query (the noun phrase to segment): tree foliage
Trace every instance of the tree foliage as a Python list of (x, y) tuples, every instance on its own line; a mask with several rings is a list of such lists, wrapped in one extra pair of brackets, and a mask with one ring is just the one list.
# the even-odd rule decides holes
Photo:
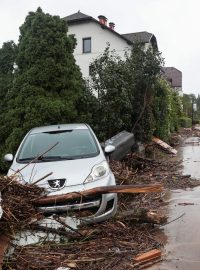
[(1, 112), (4, 110), (5, 106), (4, 101), (8, 92), (12, 87), (13, 82), (14, 70), (15, 59), (17, 50), (17, 47), (13, 41), (9, 41), (11, 42), (5, 42), (0, 50), (0, 108)]
[(96, 93), (99, 105), (98, 104), (99, 127), (102, 137), (108, 138), (123, 129), (126, 129), (132, 131), (142, 140), (146, 140), (152, 135), (154, 128), (154, 123), (152, 105), (154, 94), (154, 84), (160, 72), (160, 68), (163, 62), (163, 61), (159, 52), (155, 52), (150, 49), (144, 50), (142, 46), (138, 44), (134, 44), (131, 52), (126, 54), (123, 61), (113, 50), (111, 53), (108, 46), (103, 54), (92, 63), (91, 68), (92, 71), (91, 76), (92, 79), (91, 86)]
[(154, 102), (153, 107), (154, 114), (155, 120), (155, 129), (154, 134), (164, 140), (168, 140), (170, 133), (170, 132), (177, 131), (179, 127), (179, 119), (182, 115), (182, 104), (180, 96), (170, 86), (164, 79), (158, 79), (155, 84)]
[(0, 50), (0, 113), (0, 152), (1, 154), (1, 150), (10, 131), (10, 129), (5, 121), (5, 115), (9, 109), (8, 104), (8, 100), (7, 96), (13, 85), (15, 59), (17, 51), (17, 47), (13, 41), (9, 41), (11, 42), (5, 42)]
[(181, 99), (179, 95), (176, 91), (172, 91), (171, 95), (170, 96), (170, 129), (171, 132), (178, 131), (178, 130), (180, 126), (180, 122), (179, 120), (182, 115), (182, 103)]
[(97, 98), (97, 102), (96, 115), (98, 115), (98, 127), (99, 135), (101, 139), (105, 139), (115, 134), (119, 131), (131, 125), (131, 108), (130, 91), (128, 91), (128, 83), (124, 80), (127, 69), (125, 63), (116, 55), (114, 51), (110, 53), (109, 47), (107, 47), (103, 55), (98, 58), (92, 63), (91, 68), (91, 79), (90, 86), (92, 90), (96, 94)]
[(153, 103), (155, 94), (154, 91), (154, 85), (160, 76), (160, 71), (164, 61), (159, 51), (153, 50), (150, 46), (146, 51), (141, 44), (134, 44), (130, 56), (126, 57), (127, 68), (129, 71), (129, 76), (127, 79), (131, 81), (132, 87), (131, 95), (132, 101), (132, 127), (131, 131), (135, 133), (137, 137), (141, 140), (149, 140), (154, 132), (155, 127), (155, 123), (153, 113)]
[[(163, 61), (160, 53), (152, 48), (146, 49), (141, 44), (134, 44), (131, 51), (126, 52), (123, 59), (118, 56), (115, 51), (110, 51), (109, 44), (101, 56), (96, 59), (91, 65), (91, 79), (84, 83), (79, 68), (76, 64), (73, 54), (76, 43), (75, 39), (67, 34), (67, 24), (57, 16), (46, 15), (39, 7), (36, 12), (30, 12), (20, 30), (19, 44), (17, 46), (12, 42), (5, 43), (0, 51), (0, 105), (1, 109), (0, 124), (0, 154), (2, 155), (6, 152), (14, 153), (25, 133), (33, 127), (53, 124), (75, 122), (87, 122), (93, 127), (101, 140), (107, 139), (124, 129), (133, 132), (140, 141), (148, 141), (154, 133), (165, 140), (171, 131), (177, 130), (182, 109), (179, 97), (161, 77), (160, 72)], [(4, 165), (0, 163), (1, 169)]]
[(183, 94), (182, 100), (183, 106), (183, 111), (184, 115), (191, 118), (192, 116), (192, 101), (196, 101), (196, 98), (194, 94)]
[[(57, 16), (46, 15), (39, 7), (36, 12), (30, 12), (24, 23), (20, 28), (20, 35), (16, 60), (17, 69), (15, 71), (12, 88), (10, 85), (7, 97), (9, 110), (4, 117), (4, 122), (7, 130), (6, 134), (7, 138), (5, 142), (4, 150), (14, 152), (19, 143), (26, 132), (33, 127), (43, 125), (63, 123), (74, 121), (78, 118), (77, 104), (84, 90), (84, 86), (79, 68), (75, 63), (73, 52), (75, 45), (74, 39), (67, 35), (67, 28), (66, 23)], [(4, 131), (1, 128), (0, 137)]]

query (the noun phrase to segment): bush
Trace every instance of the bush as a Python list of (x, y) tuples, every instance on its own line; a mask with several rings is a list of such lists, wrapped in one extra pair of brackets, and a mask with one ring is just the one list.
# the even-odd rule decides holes
[(192, 119), (187, 117), (181, 117), (179, 120), (180, 126), (186, 128), (188, 128), (192, 126)]
[(194, 120), (193, 121), (193, 125), (197, 125), (200, 124), (200, 121), (196, 119)]

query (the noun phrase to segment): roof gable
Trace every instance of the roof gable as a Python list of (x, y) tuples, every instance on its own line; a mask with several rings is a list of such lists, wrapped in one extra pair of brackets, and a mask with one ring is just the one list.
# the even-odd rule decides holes
[(63, 20), (65, 20), (67, 23), (69, 25), (83, 23), (87, 21), (92, 21), (96, 23), (102, 27), (102, 28), (107, 30), (111, 32), (127, 42), (129, 45), (133, 43), (128, 39), (114, 30), (109, 27), (108, 26), (101, 23), (97, 20), (91, 16), (89, 16), (78, 11), (78, 12), (68, 16), (64, 17)]
[(156, 36), (151, 33), (145, 31), (141, 32), (130, 33), (124, 34), (120, 34), (106, 25), (105, 25), (101, 23), (97, 20), (91, 16), (85, 14), (79, 11), (78, 12), (70, 15), (63, 18), (67, 23), (69, 25), (77, 24), (82, 23), (89, 21), (95, 22), (95, 23), (99, 24), (102, 28), (107, 30), (111, 32), (127, 42), (130, 45), (134, 43), (151, 43), (154, 48), (157, 49), (158, 49), (157, 45)]
[(71, 23), (84, 20), (91, 20), (94, 18), (90, 16), (80, 12), (79, 10), (78, 12), (70, 15), (63, 18), (63, 20), (68, 21), (66, 22)]

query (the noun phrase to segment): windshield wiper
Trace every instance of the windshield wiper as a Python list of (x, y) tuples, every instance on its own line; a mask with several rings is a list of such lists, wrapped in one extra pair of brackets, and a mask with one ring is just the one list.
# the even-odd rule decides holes
[(30, 161), (35, 159), (37, 157), (30, 157), (28, 158), (21, 158), (17, 160), (21, 162), (27, 161)]
[[(72, 160), (76, 159), (72, 157), (53, 156), (42, 156), (38, 157), (37, 161), (36, 159), (34, 163), (41, 162), (50, 161), (65, 160)], [(35, 157), (31, 157), (27, 158), (21, 158), (17, 160), (20, 162), (29, 162), (37, 158)]]
[(39, 160), (44, 161), (60, 160), (73, 160), (74, 158), (69, 157), (55, 156), (43, 156), (42, 158), (41, 156)]

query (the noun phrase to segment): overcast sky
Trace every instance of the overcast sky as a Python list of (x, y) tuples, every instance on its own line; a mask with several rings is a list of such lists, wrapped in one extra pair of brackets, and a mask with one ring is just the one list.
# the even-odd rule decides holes
[(125, 0), (121, 1), (111, 0), (0, 0), (0, 46), (5, 42), (9, 40), (13, 40), (17, 43), (19, 35), (19, 28), (23, 23), (29, 11), (36, 11), (37, 7), (41, 7), (45, 13), (49, 13), (53, 15), (57, 15), (64, 17), (80, 10), (82, 12), (95, 18), (99, 15), (105, 15), (108, 19), (116, 24), (115, 30), (121, 34), (142, 31), (147, 31), (153, 33), (157, 39), (159, 49), (165, 59), (165, 65), (175, 67), (183, 72), (183, 93), (189, 93), (200, 94), (200, 4), (200, 0)]

